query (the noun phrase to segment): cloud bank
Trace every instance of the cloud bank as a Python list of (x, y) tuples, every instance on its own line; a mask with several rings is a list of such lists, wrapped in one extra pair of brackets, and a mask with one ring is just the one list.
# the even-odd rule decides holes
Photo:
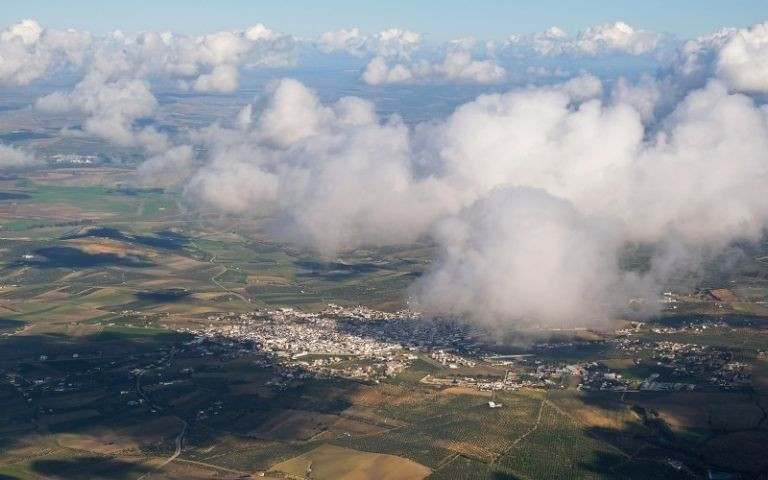
[[(84, 117), (82, 132), (122, 146), (144, 148), (149, 160), (138, 169), (142, 179), (181, 174), (189, 178), (184, 191), (189, 203), (236, 215), (263, 217), (274, 234), (315, 249), (329, 259), (346, 250), (431, 239), (439, 246), (440, 256), (413, 288), (415, 304), (432, 313), (457, 315), (500, 325), (528, 322), (583, 325), (602, 321), (625, 308), (628, 297), (651, 294), (676, 271), (695, 268), (706, 257), (723, 251), (735, 240), (760, 240), (768, 223), (768, 197), (762, 194), (768, 182), (768, 109), (759, 98), (768, 91), (768, 25), (723, 30), (669, 49), (669, 38), (619, 22), (586, 29), (573, 37), (555, 26), (536, 36), (512, 37), (502, 45), (460, 39), (425, 53), (423, 37), (403, 29), (390, 29), (368, 37), (355, 28), (326, 34), (310, 41), (272, 31), (264, 26), (192, 37), (164, 33), (114, 34), (89, 42), (79, 55), (69, 47), (86, 37), (49, 32), (33, 22), (22, 22), (0, 35), (0, 54), (20, 60), (0, 75), (4, 82), (21, 84), (62, 68), (81, 69), (84, 75), (71, 91), (58, 91), (38, 99), (35, 107), (45, 112), (73, 112)], [(274, 82), (264, 97), (242, 109), (227, 127), (217, 123), (174, 139), (142, 124), (159, 108), (151, 87), (158, 81), (199, 92), (229, 92), (239, 88), (241, 69), (289, 65), (296, 61), (297, 49), (310, 47), (365, 59), (360, 79), (369, 85), (454, 83), (491, 85), (507, 82), (515, 75), (502, 62), (534, 55), (555, 59), (619, 55), (655, 57), (664, 68), (636, 78), (600, 78), (586, 71), (553, 84), (505, 86), (506, 93), (484, 94), (460, 106), (447, 117), (409, 126), (396, 115), (382, 117), (373, 102), (353, 95), (323, 103), (312, 89), (290, 77)], [(626, 245), (653, 245), (654, 252), (647, 272), (627, 272), (618, 265)], [(10, 164), (26, 164), (24, 151), (3, 147), (0, 154)]]
[(363, 35), (358, 27), (343, 29), (321, 34), (315, 42), (316, 46), (325, 53), (343, 52), (358, 57), (369, 55), (407, 59), (421, 46), (423, 39), (419, 33), (400, 28), (389, 28), (371, 36)]
[(126, 78), (113, 81), (108, 80), (104, 75), (95, 72), (90, 74), (77, 84), (71, 92), (58, 91), (38, 99), (35, 106), (41, 111), (54, 113), (79, 112), (88, 115), (82, 127), (86, 134), (101, 138), (120, 146), (143, 146), (152, 151), (159, 151), (168, 148), (167, 138), (149, 126), (139, 129), (134, 127), (134, 120), (151, 116), (157, 108), (157, 102), (147, 82), (143, 80)]
[(665, 36), (659, 33), (642, 29), (636, 29), (626, 23), (619, 21), (612, 23), (588, 27), (573, 37), (557, 26), (552, 26), (544, 32), (528, 35), (511, 35), (499, 48), (508, 55), (517, 56), (528, 56), (532, 54), (547, 56), (569, 56), (586, 57), (618, 53), (632, 55), (646, 55), (655, 53), (660, 48), (664, 46)]
[(36, 21), (27, 19), (10, 27), (0, 34), (0, 85), (25, 85), (46, 75), (62, 69), (77, 67), (81, 66), (85, 61), (86, 51), (92, 46), (92, 36), (87, 32), (79, 32), (71, 30), (64, 31), (52, 29), (43, 29)]
[(675, 74), (693, 84), (701, 83), (714, 76), (723, 80), (733, 91), (760, 94), (768, 93), (768, 21), (746, 29), (725, 28), (713, 34), (686, 42), (680, 49), (670, 68)]
[[(587, 323), (600, 320), (669, 274), (670, 265), (688, 262), (680, 251), (719, 251), (736, 239), (758, 240), (768, 222), (768, 200), (760, 193), (768, 181), (768, 115), (749, 97), (731, 92), (722, 80), (711, 80), (705, 87), (691, 92), (647, 135), (648, 119), (636, 101), (626, 101), (627, 92), (603, 101), (598, 79), (587, 77), (556, 86), (513, 90), (504, 94), (484, 95), (462, 106), (444, 121), (406, 128), (397, 117), (378, 118), (371, 102), (349, 96), (324, 106), (312, 91), (292, 78), (279, 81), (260, 113), (233, 131), (217, 127), (200, 133), (212, 150), (211, 162), (196, 173), (187, 190), (190, 199), (231, 213), (271, 217), (274, 231), (312, 247), (331, 257), (343, 249), (413, 241), (428, 235), (440, 245), (441, 256), (414, 288), (421, 308), (502, 323), (513, 321)], [(618, 263), (623, 245), (649, 242), (661, 246), (646, 277), (620, 270)]]
[(366, 67), (361, 78), (366, 84), (373, 85), (415, 83), (450, 83), (493, 84), (502, 83), (507, 80), (507, 71), (492, 59), (481, 60), (473, 59), (468, 51), (458, 51), (456, 52), (448, 52), (441, 61), (434, 63), (424, 60), (410, 64), (397, 63), (393, 65), (388, 65), (384, 57), (378, 56), (371, 60)]

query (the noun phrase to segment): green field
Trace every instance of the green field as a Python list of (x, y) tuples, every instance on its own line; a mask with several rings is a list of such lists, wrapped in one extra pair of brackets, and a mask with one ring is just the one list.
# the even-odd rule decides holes
[[(591, 363), (637, 383), (657, 372), (664, 381), (680, 380), (647, 351), (629, 351), (605, 342), (541, 349), (532, 347), (544, 334), (486, 332), (483, 347), (498, 353), (531, 353), (530, 361), (507, 366), (480, 365), (449, 370), (422, 351), (404, 372), (377, 382), (326, 378), (294, 379), (276, 387), (272, 381), (281, 372), (257, 351), (237, 356), (211, 345), (190, 344), (191, 336), (183, 331), (213, 323), (209, 316), (281, 307), (317, 312), (329, 303), (393, 311), (405, 307), (409, 287), (437, 255), (433, 245), (421, 244), (347, 252), (332, 260), (274, 239), (259, 221), (187, 211), (179, 190), (127, 188), (127, 170), (116, 167), (93, 171), (103, 177), (95, 184), (53, 169), (24, 180), (0, 180), (0, 233), (0, 478), (240, 478), (256, 473), (305, 475), (310, 461), (318, 479), (354, 473), (359, 478), (398, 478), (398, 471), (432, 479), (603, 479), (702, 478), (712, 466), (753, 479), (768, 472), (753, 452), (740, 455), (743, 442), (756, 442), (768, 433), (768, 359), (757, 351), (768, 349), (768, 323), (762, 306), (768, 287), (754, 279), (732, 286), (741, 301), (718, 308), (704, 293), (675, 312), (666, 311), (633, 334), (638, 341), (695, 343), (730, 349), (734, 360), (750, 365), (752, 388), (737, 391), (637, 392), (579, 391), (579, 377), (559, 373), (548, 386), (493, 393), (437, 387), (420, 382), (428, 375), (441, 380), (468, 376), (500, 380), (508, 372), (535, 380), (535, 361), (561, 368), (572, 363)], [(652, 329), (726, 317), (728, 324), (697, 332), (653, 333)], [(613, 338), (604, 331), (549, 333), (551, 341)], [(376, 360), (340, 355), (339, 366), (371, 366)], [(642, 268), (644, 251), (633, 251), (629, 260), (632, 268)], [(184, 442), (178, 458), (159, 468), (174, 453), (180, 437)], [(721, 273), (710, 267), (706, 281), (716, 285)], [(302, 361), (326, 359), (331, 355), (306, 355)], [(503, 408), (490, 409), (488, 400), (503, 404)], [(737, 265), (738, 277), (750, 266)]]

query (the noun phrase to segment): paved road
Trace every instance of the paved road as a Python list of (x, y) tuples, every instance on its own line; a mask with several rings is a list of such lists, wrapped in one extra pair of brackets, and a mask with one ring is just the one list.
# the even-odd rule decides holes
[[(188, 424), (184, 419), (179, 419), (183, 422), (183, 426), (182, 430), (176, 438), (175, 441), (175, 449), (174, 453), (159, 465), (153, 469), (157, 472), (170, 463), (178, 458), (182, 451), (183, 447), (183, 440), (188, 428)], [(143, 480), (153, 472), (148, 472), (143, 475), (136, 480)]]
[(183, 425), (183, 429), (176, 438), (175, 443), (176, 447), (174, 453), (167, 459), (157, 467), (160, 469), (177, 458), (181, 454), (183, 446), (183, 442), (188, 426), (187, 422), (182, 419)]
[[(220, 272), (214, 275), (210, 279), (210, 281), (226, 292), (241, 299), (242, 300), (247, 303), (252, 303), (249, 299), (242, 295), (229, 289), (218, 281), (217, 278), (218, 277), (227, 271), (227, 268), (221, 265), (214, 263), (217, 255), (214, 252), (208, 262), (222, 269)], [(193, 241), (189, 243), (195, 248), (201, 251), (206, 252), (200, 248)]]

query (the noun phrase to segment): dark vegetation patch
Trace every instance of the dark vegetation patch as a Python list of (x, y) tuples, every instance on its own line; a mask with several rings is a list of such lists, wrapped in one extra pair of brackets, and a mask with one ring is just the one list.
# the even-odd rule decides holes
[(154, 302), (169, 303), (182, 301), (192, 293), (188, 289), (178, 288), (169, 288), (160, 290), (136, 292), (135, 296), (141, 300)]
[(67, 234), (62, 236), (62, 240), (82, 238), (105, 238), (143, 245), (155, 248), (159, 248), (171, 250), (180, 250), (188, 244), (188, 238), (177, 233), (167, 230), (157, 232), (156, 236), (128, 234), (120, 230), (109, 227), (96, 227)]
[[(14, 131), (16, 132), (11, 132), (0, 134), (0, 139), (2, 140), (11, 142), (18, 141), (41, 139), (51, 138), (51, 136), (47, 134), (39, 132), (27, 131)], [(0, 107), (0, 111), (7, 110), (14, 110), (19, 107), (7, 106), (3, 106), (6, 108)]]
[(21, 200), (26, 199), (30, 197), (30, 195), (26, 193), (11, 191), (0, 191), (0, 201), (13, 200)]
[(75, 269), (108, 266), (116, 266), (136, 268), (144, 268), (153, 266), (154, 264), (138, 256), (122, 256), (112, 253), (89, 253), (79, 249), (71, 247), (46, 247), (34, 251), (34, 255), (43, 257), (43, 261), (35, 259), (16, 263), (14, 266), (20, 266), (25, 265), (43, 269), (54, 268), (66, 268)]
[(120, 186), (120, 187), (113, 189), (106, 189), (104, 192), (108, 194), (113, 193), (119, 193), (125, 195), (132, 196), (136, 196), (142, 194), (161, 194), (165, 193), (165, 188), (137, 188)]
[(31, 471), (46, 476), (55, 476), (56, 478), (71, 479), (113, 479), (118, 480), (135, 478), (141, 474), (151, 472), (149, 468), (143, 465), (114, 458), (98, 456), (84, 456), (71, 459), (43, 459), (32, 461)]
[(5, 318), (0, 317), (0, 332), (12, 331), (21, 328), (25, 325), (25, 322), (17, 320)]

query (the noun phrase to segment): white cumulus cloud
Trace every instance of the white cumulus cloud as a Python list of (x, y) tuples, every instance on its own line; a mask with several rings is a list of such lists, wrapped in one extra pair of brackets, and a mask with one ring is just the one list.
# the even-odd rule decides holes
[[(718, 252), (735, 239), (757, 240), (768, 225), (768, 200), (761, 193), (768, 181), (768, 114), (747, 96), (731, 93), (723, 82), (714, 79), (704, 88), (692, 91), (660, 120), (652, 120), (645, 105), (653, 103), (653, 93), (631, 91), (627, 84), (603, 103), (600, 80), (584, 75), (563, 84), (482, 96), (465, 104), (442, 122), (431, 122), (409, 129), (396, 118), (379, 119), (371, 102), (350, 96), (326, 105), (311, 90), (295, 80), (283, 79), (257, 113), (246, 110), (251, 121), (239, 121), (234, 129), (212, 128), (199, 135), (213, 153), (187, 186), (188, 199), (232, 213), (268, 216), (273, 231), (315, 248), (329, 257), (344, 249), (412, 241), (429, 235), (441, 246), (441, 256), (419, 282), (414, 293), (421, 306), (435, 312), (474, 315), (479, 320), (585, 324), (605, 319), (631, 295), (648, 292), (671, 272), (690, 265), (705, 251)], [(649, 273), (625, 273), (617, 267), (622, 245), (646, 242), (660, 246)], [(656, 121), (653, 133), (646, 132), (649, 121)], [(548, 301), (554, 288), (560, 301)]]
[(448, 51), (441, 61), (435, 62), (424, 60), (408, 64), (398, 63), (389, 65), (384, 57), (376, 57), (369, 62), (361, 77), (364, 82), (370, 85), (420, 83), (452, 83), (475, 84), (495, 84), (504, 82), (507, 78), (507, 70), (491, 59), (482, 60), (474, 59), (468, 51)]
[(37, 165), (41, 163), (37, 157), (32, 152), (19, 148), (3, 144), (0, 144), (0, 171), (4, 171), (25, 169)]
[(0, 84), (19, 85), (26, 85), (44, 76), (56, 71), (80, 67), (84, 62), (87, 49), (91, 46), (92, 38), (88, 32), (65, 31), (42, 28), (36, 21), (27, 19), (10, 27), (0, 34)]
[(146, 81), (137, 79), (124, 79), (109, 81), (102, 74), (92, 73), (79, 82), (71, 92), (59, 91), (39, 98), (36, 103), (36, 109), (51, 112), (80, 112), (87, 115), (83, 128), (86, 133), (102, 138), (121, 146), (131, 146), (142, 145), (152, 150), (161, 150), (167, 147), (167, 138), (150, 127), (136, 129), (133, 124), (136, 119), (152, 116), (157, 107), (157, 102)]

